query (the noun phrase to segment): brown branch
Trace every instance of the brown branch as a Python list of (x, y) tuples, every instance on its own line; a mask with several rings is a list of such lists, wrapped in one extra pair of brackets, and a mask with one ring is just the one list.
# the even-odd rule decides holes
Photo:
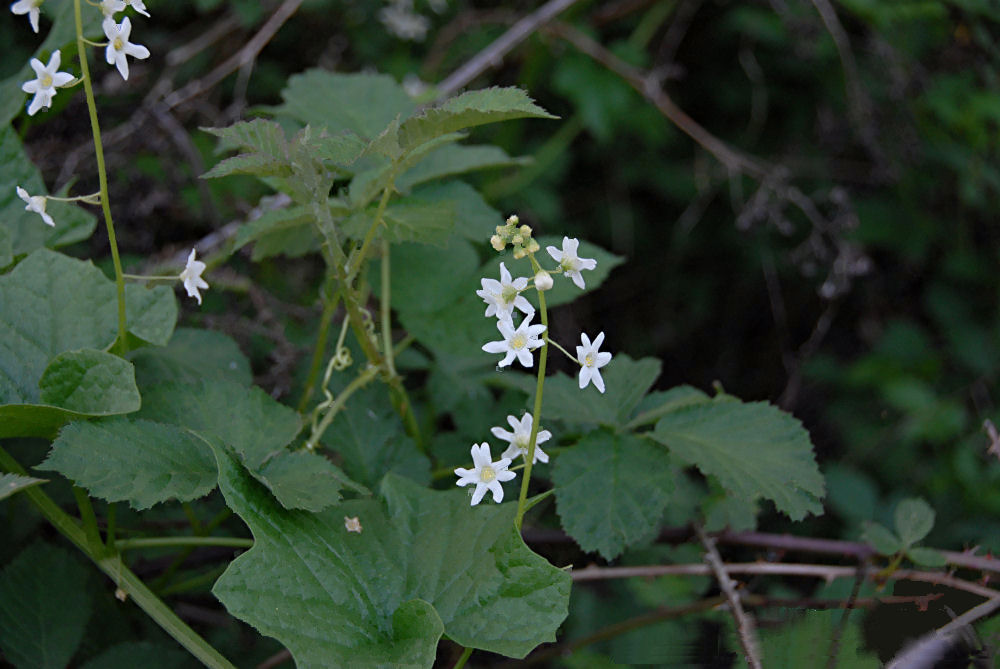
[(574, 4), (578, 0), (551, 0), (534, 12), (518, 21), (501, 36), (451, 74), (437, 86), (438, 99), (445, 98), (466, 86), (483, 72), (502, 63), (503, 57), (538, 29)]
[(717, 549), (715, 540), (704, 532), (700, 525), (695, 525), (695, 531), (705, 550), (704, 558), (714, 574), (719, 585), (727, 600), (730, 612), (735, 621), (740, 643), (743, 648), (747, 665), (753, 669), (761, 669), (759, 645), (754, 628), (753, 620), (744, 611), (739, 596), (736, 591), (736, 584), (730, 577)]

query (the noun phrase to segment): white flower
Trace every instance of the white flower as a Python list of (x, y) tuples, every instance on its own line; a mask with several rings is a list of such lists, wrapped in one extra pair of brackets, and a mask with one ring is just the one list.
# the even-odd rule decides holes
[(559, 262), (565, 276), (571, 279), (581, 289), (585, 288), (585, 283), (580, 271), (594, 269), (597, 264), (595, 259), (578, 258), (577, 253), (579, 243), (578, 239), (571, 239), (564, 236), (561, 251), (553, 246), (547, 246), (546, 250), (555, 261)]
[(583, 389), (592, 381), (594, 385), (601, 393), (605, 393), (605, 385), (599, 369), (609, 363), (612, 357), (611, 353), (598, 351), (606, 335), (601, 331), (592, 343), (586, 334), (581, 333), (581, 341), (583, 345), (576, 347), (578, 362), (582, 365), (579, 377), (579, 388)]
[(11, 5), (10, 10), (16, 15), (20, 15), (27, 14), (34, 33), (39, 33), (39, 28), (40, 6), (44, 0), (19, 0)]
[(125, 0), (125, 3), (133, 8), (137, 12), (147, 17), (150, 17), (143, 0)]
[(56, 93), (56, 88), (64, 86), (73, 81), (74, 77), (69, 73), (57, 71), (61, 61), (61, 52), (57, 50), (52, 53), (48, 65), (44, 65), (38, 59), (32, 58), (30, 64), (36, 75), (36, 79), (23, 83), (22, 90), (27, 93), (35, 95), (28, 108), (28, 115), (34, 115), (40, 109), (50, 107), (52, 99)]
[(126, 56), (142, 59), (149, 58), (150, 52), (146, 47), (131, 43), (129, 39), (131, 28), (130, 18), (125, 17), (119, 25), (107, 20), (102, 25), (109, 42), (106, 48), (106, 62), (110, 65), (115, 65), (124, 79), (128, 80), (129, 68)]
[(362, 527), (358, 516), (353, 517), (349, 517), (345, 516), (344, 518), (345, 528), (347, 532), (360, 533), (362, 532)]
[(480, 445), (472, 445), (471, 452), (474, 465), (473, 469), (458, 468), (454, 470), (459, 479), (456, 483), (459, 487), (475, 483), (476, 487), (471, 499), (471, 505), (476, 505), (481, 501), (487, 490), (491, 490), (494, 502), (501, 503), (504, 493), (501, 483), (515, 478), (516, 474), (506, 468), (511, 464), (511, 459), (504, 457), (493, 463), (489, 444), (485, 442)]
[[(499, 427), (491, 428), (492, 435), (509, 442), (510, 446), (503, 452), (502, 457), (513, 459), (522, 454), (526, 460), (529, 449), (533, 418), (531, 413), (526, 413), (519, 422), (513, 415), (509, 415), (507, 419), (514, 431), (510, 432)], [(550, 439), (552, 435), (549, 431), (540, 429), (536, 436), (536, 443), (533, 464), (539, 461), (545, 463), (549, 462), (549, 456), (542, 451), (540, 444)]]
[(16, 193), (21, 199), (27, 203), (25, 210), (34, 212), (39, 214), (47, 225), (54, 227), (55, 225), (54, 221), (50, 215), (46, 213), (47, 198), (43, 196), (30, 196), (28, 192), (20, 186), (16, 186)]
[(98, 6), (104, 16), (106, 22), (109, 18), (113, 24), (114, 14), (124, 11), (126, 7), (126, 2), (123, 0), (101, 0)]
[(545, 343), (537, 338), (547, 328), (543, 325), (530, 325), (531, 316), (527, 316), (515, 330), (511, 318), (500, 318), (497, 324), (500, 332), (505, 338), (501, 341), (494, 341), (483, 345), (482, 350), (491, 353), (505, 353), (504, 359), (500, 361), (499, 367), (509, 366), (515, 357), (524, 367), (533, 367), (533, 359), (531, 351)]
[(200, 277), (206, 267), (206, 263), (195, 260), (196, 250), (192, 249), (187, 261), (185, 269), (180, 273), (179, 277), (183, 282), (188, 297), (195, 297), (201, 306), (202, 301), (199, 288), (209, 289), (209, 284)]
[(391, 33), (403, 40), (423, 41), (430, 26), (430, 21), (424, 16), (413, 11), (412, 6), (412, 0), (391, 0), (390, 5), (379, 10), (379, 19)]
[(485, 314), (486, 318), (494, 315), (500, 318), (512, 318), (514, 308), (520, 309), (525, 315), (530, 316), (535, 312), (534, 308), (520, 292), (527, 288), (528, 279), (522, 277), (514, 280), (502, 261), (500, 265), (501, 281), (485, 278), (481, 279), (482, 289), (475, 292), (488, 304)]

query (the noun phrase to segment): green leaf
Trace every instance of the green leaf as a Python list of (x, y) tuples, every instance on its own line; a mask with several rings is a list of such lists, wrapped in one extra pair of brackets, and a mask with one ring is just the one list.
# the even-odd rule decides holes
[(213, 178), (237, 174), (249, 174), (260, 177), (269, 176), (290, 176), (293, 172), (290, 162), (288, 144), (282, 127), (275, 122), (262, 119), (255, 119), (223, 128), (201, 128), (219, 137), (224, 147), (248, 150), (249, 152), (222, 161), (211, 168), (202, 178)]
[(432, 202), (423, 202), (413, 199), (398, 200), (386, 208), (384, 215), (385, 231), (385, 238), (394, 243), (412, 241), (441, 246), (446, 243), (456, 222), (457, 211), (453, 203), (444, 201)]
[(388, 400), (384, 386), (370, 386), (354, 395), (342, 411), (335, 417), (323, 438), (324, 445), (339, 454), (343, 460), (343, 468), (351, 478), (374, 489), (387, 473), (391, 472), (425, 485), (430, 482), (430, 463), (427, 457), (420, 452), (413, 440), (404, 433), (399, 419)]
[[(16, 193), (16, 187), (21, 186), (31, 195), (49, 195), (38, 170), (29, 161), (13, 127), (3, 124), (0, 128), (0, 219), (6, 241), (2, 246), (9, 249), (8, 255), (18, 256), (27, 254), (41, 247), (57, 248), (89, 238), (97, 224), (95, 216), (75, 204), (48, 200), (46, 210), (56, 222), (54, 227), (47, 226), (37, 213), (25, 210), (25, 204)], [(0, 258), (0, 267), (8, 265), (10, 260), (3, 262)], [(19, 94), (6, 97), (16, 98)], [(20, 90), (20, 80), (17, 85)]]
[(660, 419), (649, 436), (667, 446), (674, 455), (698, 467), (704, 475), (716, 477), (724, 488), (739, 498), (749, 501), (762, 497), (773, 501), (777, 509), (797, 521), (809, 513), (822, 513), (820, 501), (824, 491), (823, 479), (816, 464), (809, 436), (797, 419), (764, 402), (746, 404), (736, 401), (715, 401), (681, 407)]
[(129, 669), (133, 668), (152, 669), (184, 669), (191, 666), (191, 657), (176, 647), (156, 644), (145, 641), (132, 641), (118, 644), (109, 648), (82, 665), (81, 669)]
[(915, 563), (922, 566), (933, 567), (944, 567), (947, 563), (947, 559), (943, 553), (934, 549), (923, 547), (911, 547), (906, 550), (906, 555)]
[(12, 233), (5, 227), (0, 227), (0, 268), (8, 267), (13, 261)]
[[(809, 610), (800, 618), (786, 625), (769, 627), (760, 631), (761, 650), (767, 666), (780, 667), (820, 667), (825, 665), (832, 651), (833, 639), (837, 639), (837, 667), (844, 669), (870, 669), (881, 665), (877, 655), (866, 650), (863, 630), (857, 620), (852, 620), (845, 626), (842, 620), (843, 612)], [(740, 645), (734, 638), (732, 646), (739, 649)]]
[[(605, 394), (590, 385), (581, 391), (577, 378), (560, 373), (546, 378), (543, 398), (544, 414), (547, 418), (578, 424), (595, 424), (619, 427), (626, 424), (642, 397), (660, 375), (661, 365), (659, 360), (647, 358), (636, 361), (624, 354), (617, 354), (608, 365), (601, 369), (606, 388)], [(501, 375), (497, 380), (497, 384), (520, 389), (529, 394), (529, 403), (533, 403), (537, 378), (524, 373), (510, 372)], [(550, 355), (562, 355), (555, 351), (550, 351)]]
[(464, 139), (464, 135), (457, 133), (454, 133), (438, 137), (394, 161), (383, 161), (381, 165), (370, 169), (358, 172), (352, 180), (348, 190), (348, 198), (355, 209), (360, 209), (366, 206), (387, 188), (393, 186), (398, 176), (414, 165), (420, 162), (426, 156), (444, 146)]
[(47, 482), (47, 480), (24, 476), (9, 473), (0, 475), (0, 501), (7, 498), (22, 490)]
[(673, 488), (673, 477), (669, 457), (660, 448), (632, 435), (603, 432), (591, 433), (556, 459), (553, 471), (553, 481), (556, 487), (557, 510), (565, 530), (586, 552), (596, 551), (610, 561), (630, 546), (655, 536)]
[(207, 495), (216, 485), (216, 466), (209, 447), (204, 439), (177, 426), (126, 417), (88, 422), (76, 422), (65, 427), (53, 444), (47, 458), (38, 468), (42, 470), (57, 471), (89, 491), (92, 495), (112, 502), (128, 501), (133, 508), (141, 510), (168, 500), (189, 501)]
[(86, 568), (63, 549), (38, 543), (26, 548), (0, 572), (0, 645), (6, 659), (19, 668), (65, 669), (80, 643), (91, 611), (91, 599), (86, 584), (88, 573)]
[(635, 421), (640, 424), (651, 423), (664, 415), (681, 407), (702, 402), (710, 402), (711, 398), (699, 389), (686, 385), (680, 385), (666, 391), (650, 392), (643, 397), (636, 409), (637, 415)]
[(869, 544), (879, 554), (887, 556), (893, 555), (903, 549), (903, 544), (898, 537), (882, 525), (876, 522), (866, 521), (864, 524), (864, 530), (862, 534), (862, 540)]
[(369, 139), (374, 138), (396, 117), (408, 117), (416, 106), (399, 84), (391, 76), (372, 74), (342, 74), (319, 69), (312, 69), (290, 77), (282, 95), (284, 104), (273, 109), (276, 114), (288, 116), (304, 124), (326, 128), (331, 135), (347, 130)]
[(429, 109), (418, 115), (407, 119), (401, 126), (399, 132), (399, 142), (404, 151), (408, 151), (440, 136), (480, 125), (518, 118), (538, 118), (553, 119), (557, 118), (535, 104), (524, 90), (513, 87), (503, 88), (493, 87), (487, 89), (467, 92), (446, 101), (438, 107)]
[(925, 500), (918, 498), (908, 498), (900, 501), (897, 505), (894, 512), (894, 523), (896, 532), (904, 546), (911, 546), (926, 537), (933, 527), (935, 518), (935, 512)]
[(88, 415), (113, 415), (137, 411), (141, 405), (141, 399), (135, 382), (133, 365), (129, 362), (112, 354), (90, 349), (64, 352), (52, 359), (39, 381), (41, 403)]
[(443, 201), (452, 202), (458, 215), (455, 227), (455, 232), (465, 238), (478, 243), (488, 239), (495, 231), (495, 227), (503, 223), (503, 218), (499, 211), (490, 206), (478, 191), (462, 181), (450, 181), (419, 186), (412, 193), (413, 198), (428, 202)]
[[(255, 546), (232, 562), (212, 591), (231, 613), (287, 646), (298, 666), (432, 666), (441, 633), (461, 645), (522, 658), (539, 643), (554, 640), (556, 630), (567, 614), (570, 576), (529, 551), (513, 527), (515, 504), (471, 508), (461, 491), (434, 492), (390, 475), (381, 486), (382, 499), (353, 500), (319, 513), (284, 511), (230, 454), (217, 450), (221, 488), (228, 505), (249, 524)], [(363, 531), (350, 534), (345, 527), (345, 517), (358, 517)]]
[(408, 193), (414, 186), (430, 181), (484, 169), (491, 169), (525, 165), (531, 162), (530, 157), (513, 158), (500, 148), (492, 145), (470, 145), (448, 144), (432, 152), (396, 179), (396, 187), (403, 193)]
[(129, 358), (134, 365), (137, 384), (141, 389), (163, 382), (195, 383), (203, 378), (217, 378), (248, 386), (252, 384), (252, 375), (248, 359), (243, 355), (235, 341), (225, 334), (216, 331), (188, 328), (178, 328), (166, 346), (141, 348), (130, 352)]
[(266, 462), (258, 474), (253, 474), (270, 489), (272, 493), (285, 508), (318, 511), (335, 504), (341, 500), (340, 490), (345, 487), (367, 494), (368, 490), (352, 481), (337, 467), (321, 455), (304, 451), (298, 451), (283, 454), (272, 458)]
[(274, 400), (261, 389), (219, 379), (202, 379), (199, 383), (183, 384), (174, 382), (157, 385), (144, 392), (142, 408), (137, 417), (158, 422), (177, 425), (202, 434), (216, 437), (233, 448), (250, 470), (257, 471), (271, 457), (284, 452), (284, 447), (292, 441), (301, 429), (301, 420), (298, 413)]
[(177, 322), (178, 310), (176, 299), (172, 289), (166, 286), (147, 287), (140, 285), (131, 284), (126, 286), (126, 309), (127, 329), (133, 340), (132, 348), (138, 348), (137, 344), (146, 343), (156, 346), (163, 346), (169, 342)]
[[(391, 300), (393, 308), (402, 313), (431, 313), (446, 307), (459, 299), (468, 287), (455, 278), (475, 275), (478, 269), (478, 255), (470, 243), (463, 239), (453, 237), (445, 247), (439, 247), (413, 243), (402, 243), (391, 247), (390, 264)], [(380, 274), (372, 271), (372, 283), (375, 294), (381, 296)], [(446, 266), (448, 271), (441, 271)]]
[[(117, 304), (114, 284), (89, 262), (83, 262), (46, 249), (38, 249), (21, 262), (9, 273), (0, 278), (0, 404), (37, 404), (41, 398), (38, 384), (43, 372), (53, 357), (63, 352), (81, 349), (104, 349), (114, 341), (117, 330)], [(138, 306), (138, 321), (132, 325), (140, 335), (157, 341), (163, 338), (165, 324), (163, 307), (152, 308), (143, 296), (128, 301)], [(164, 295), (160, 290), (153, 295)]]

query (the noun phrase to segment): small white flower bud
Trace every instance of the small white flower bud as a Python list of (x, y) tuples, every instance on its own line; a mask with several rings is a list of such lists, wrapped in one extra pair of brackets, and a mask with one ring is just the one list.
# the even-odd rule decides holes
[(553, 280), (551, 275), (546, 270), (541, 270), (534, 276), (534, 285), (538, 291), (545, 291), (550, 290), (553, 286)]
[(517, 215), (511, 215), (506, 221), (507, 225), (515, 226), (519, 224), (519, 219)]
[(490, 242), (492, 246), (495, 250), (499, 252), (504, 250), (505, 244), (502, 238), (498, 235), (491, 236)]

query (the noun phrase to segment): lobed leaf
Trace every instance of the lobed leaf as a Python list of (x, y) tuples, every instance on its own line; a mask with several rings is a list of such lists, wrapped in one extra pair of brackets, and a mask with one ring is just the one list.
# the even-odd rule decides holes
[(823, 479), (816, 464), (808, 434), (795, 418), (766, 403), (761, 402), (745, 404), (737, 401), (714, 401), (679, 407), (659, 420), (650, 436), (668, 448), (672, 454), (698, 467), (703, 474), (716, 478), (727, 491), (741, 499), (752, 501), (761, 497), (772, 500), (777, 508), (794, 520), (799, 520), (809, 513), (821, 513), (822, 509), (819, 499), (824, 493)]
[(178, 328), (166, 346), (141, 348), (130, 352), (128, 357), (134, 365), (137, 385), (142, 388), (165, 382), (194, 383), (203, 378), (219, 378), (247, 386), (252, 384), (252, 376), (249, 361), (242, 353), (234, 340), (221, 332), (189, 328)]
[(599, 431), (590, 433), (556, 459), (553, 471), (557, 509), (564, 529), (587, 552), (599, 552), (605, 559), (612, 560), (630, 546), (655, 536), (673, 488), (673, 477), (669, 456), (657, 447), (636, 436)]
[[(539, 643), (552, 640), (567, 611), (570, 577), (530, 551), (513, 528), (514, 505), (470, 508), (463, 493), (430, 491), (390, 475), (381, 486), (382, 500), (354, 500), (316, 514), (284, 510), (225, 450), (217, 449), (221, 488), (229, 506), (246, 521), (254, 536), (254, 547), (233, 561), (212, 590), (232, 614), (286, 645), (299, 667), (352, 666), (432, 666), (442, 632), (459, 644), (521, 658)], [(358, 517), (362, 527), (360, 534), (346, 531), (345, 517)]]
[(75, 422), (65, 427), (53, 444), (47, 458), (38, 468), (42, 470), (56, 471), (88, 490), (93, 495), (112, 502), (128, 501), (132, 507), (141, 510), (171, 499), (189, 501), (204, 496), (215, 487), (217, 476), (215, 461), (205, 440), (194, 433), (177, 426), (128, 417), (119, 417), (92, 422)]

